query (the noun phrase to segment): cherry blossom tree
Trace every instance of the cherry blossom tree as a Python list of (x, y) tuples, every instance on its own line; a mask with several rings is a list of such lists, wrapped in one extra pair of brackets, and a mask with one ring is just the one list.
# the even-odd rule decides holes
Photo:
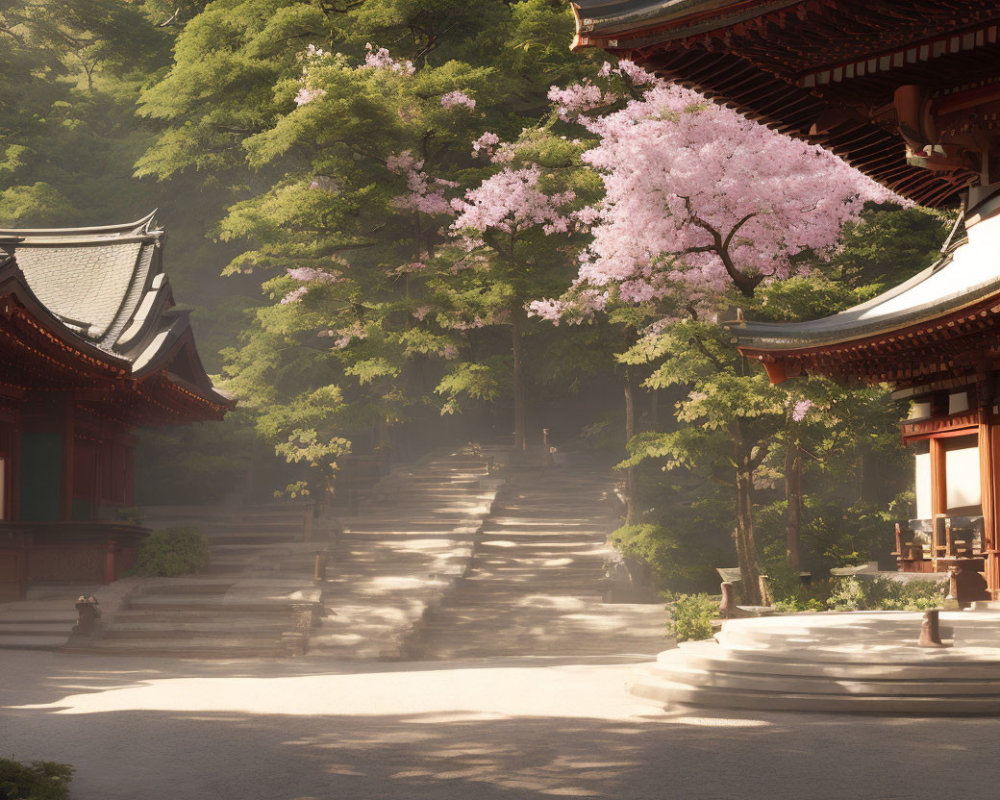
[(590, 82), (549, 92), (561, 120), (579, 122), (599, 143), (582, 156), (603, 177), (605, 199), (589, 212), (593, 240), (581, 260), (574, 288), (561, 299), (534, 302), (531, 312), (552, 319), (569, 314), (579, 319), (615, 303), (658, 305), (662, 317), (622, 359), (628, 364), (660, 363), (646, 384), (654, 388), (680, 384), (692, 387), (689, 396), (678, 404), (678, 420), (694, 427), (667, 434), (653, 434), (633, 441), (631, 465), (651, 456), (675, 465), (690, 465), (706, 457), (700, 448), (719, 448), (718, 438), (726, 441), (723, 461), (732, 465), (736, 523), (735, 538), (747, 599), (758, 602), (759, 567), (753, 528), (754, 479), (781, 424), (806, 412), (739, 359), (711, 324), (713, 317), (733, 302), (750, 303), (761, 284), (794, 275), (806, 255), (823, 257), (834, 249), (844, 224), (858, 217), (866, 201), (888, 200), (892, 195), (824, 150), (775, 133), (690, 90), (664, 82), (626, 61), (601, 71), (607, 85)]
[[(477, 325), (505, 325), (511, 329), (514, 449), (523, 450), (526, 446), (526, 413), (527, 399), (524, 344), (528, 324), (527, 303), (551, 284), (551, 267), (562, 267), (564, 288), (569, 282), (571, 261), (553, 250), (544, 240), (548, 237), (564, 236), (573, 232), (572, 206), (576, 200), (576, 193), (550, 172), (546, 176), (540, 163), (523, 162), (512, 145), (500, 146), (499, 137), (487, 135), (477, 140), (475, 150), (488, 149), (501, 168), (451, 204), (458, 215), (451, 225), (458, 255), (451, 263), (450, 272), (454, 279), (448, 282), (445, 292), (453, 298), (479, 297), (469, 310), (475, 315)], [(470, 293), (471, 287), (476, 285), (488, 291)], [(444, 385), (456, 388), (451, 378)]]

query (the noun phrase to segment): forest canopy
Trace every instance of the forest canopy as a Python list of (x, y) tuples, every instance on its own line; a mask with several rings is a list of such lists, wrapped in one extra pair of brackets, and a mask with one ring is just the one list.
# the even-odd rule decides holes
[(180, 302), (192, 307), (203, 360), (241, 404), (224, 424), (144, 433), (140, 491), (148, 501), (213, 500), (233, 492), (342, 502), (365, 457), (399, 461), (456, 441), (506, 442), (518, 450), (542, 444), (589, 450), (619, 467), (627, 512), (615, 538), (622, 550), (650, 561), (663, 587), (685, 591), (713, 584), (713, 568), (738, 561), (750, 586), (761, 571), (817, 569), (874, 558), (888, 549), (888, 519), (905, 515), (909, 477), (895, 428), (903, 411), (882, 387), (849, 390), (815, 378), (773, 388), (762, 371), (739, 356), (719, 322), (736, 308), (763, 320), (813, 319), (859, 303), (927, 266), (949, 230), (945, 216), (903, 204), (824, 151), (779, 136), (627, 62), (609, 64), (598, 54), (569, 52), (574, 20), (566, 3), (556, 0), (24, 0), (0, 4), (0, 54), (7, 78), (0, 86), (0, 218), (5, 227), (97, 225), (140, 218), (154, 208), (169, 234), (167, 265)]

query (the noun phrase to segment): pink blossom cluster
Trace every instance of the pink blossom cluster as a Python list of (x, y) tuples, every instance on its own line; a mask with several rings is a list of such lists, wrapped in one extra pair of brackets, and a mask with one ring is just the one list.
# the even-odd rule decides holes
[(386, 69), (399, 74), (410, 75), (414, 74), (416, 69), (412, 62), (408, 60), (398, 61), (392, 58), (388, 49), (376, 46), (368, 42), (366, 45), (365, 67), (376, 69)]
[(326, 91), (320, 88), (311, 88), (307, 85), (303, 85), (299, 89), (294, 99), (297, 106), (302, 106), (326, 95)]
[(587, 80), (564, 88), (556, 86), (551, 86), (546, 97), (555, 105), (559, 118), (565, 121), (575, 120), (583, 113), (611, 102), (616, 98), (604, 93), (600, 87), (593, 84)]
[(544, 319), (558, 326), (563, 320), (572, 324), (579, 324), (586, 320), (591, 318), (594, 314), (605, 310), (610, 298), (610, 292), (587, 288), (582, 288), (574, 291), (559, 299), (547, 299), (532, 301), (528, 306), (529, 315)]
[(310, 183), (308, 188), (311, 190), (320, 190), (335, 193), (340, 192), (341, 188), (338, 182), (330, 176), (321, 175), (314, 178)]
[[(298, 267), (285, 270), (288, 276), (304, 284), (320, 285), (325, 284), (333, 284), (345, 281), (345, 279), (340, 271), (331, 271), (314, 267)], [(285, 294), (279, 304), (290, 304), (298, 302), (307, 294), (311, 287), (306, 285), (302, 285)]]
[(804, 419), (808, 411), (813, 407), (814, 403), (808, 399), (801, 399), (794, 404), (791, 415), (793, 421), (800, 422)]
[(309, 287), (305, 286), (300, 286), (284, 295), (279, 304), (285, 305), (299, 302), (309, 291)]
[(472, 148), (473, 156), (481, 152), (485, 152), (488, 156), (492, 156), (494, 148), (500, 143), (500, 138), (496, 133), (487, 131), (472, 143)]
[(298, 267), (285, 270), (289, 276), (303, 283), (307, 282), (331, 284), (343, 282), (344, 278), (342, 273), (338, 271), (328, 271), (324, 269), (313, 267)]
[(325, 58), (330, 54), (313, 44), (309, 44), (304, 52), (299, 54), (299, 58), (304, 59), (307, 63), (302, 69), (302, 76), (299, 81), (301, 85), (294, 99), (297, 106), (302, 106), (326, 95), (325, 90), (308, 86), (308, 64)]
[(485, 132), (472, 143), (472, 155), (477, 156), (482, 153), (486, 154), (492, 163), (499, 164), (509, 164), (514, 160), (516, 153), (513, 144), (502, 142), (497, 134), (492, 132)]
[(476, 101), (460, 90), (456, 90), (445, 94), (441, 99), (441, 104), (444, 108), (449, 109), (456, 106), (462, 106), (470, 110), (476, 109)]
[(392, 203), (396, 208), (415, 211), (432, 215), (452, 213), (450, 204), (443, 189), (457, 187), (455, 182), (439, 179), (431, 179), (423, 170), (424, 162), (413, 155), (412, 151), (407, 150), (397, 154), (391, 154), (386, 161), (387, 169), (406, 178), (408, 192), (393, 199)]
[(350, 326), (341, 329), (321, 331), (319, 335), (325, 337), (334, 338), (333, 347), (337, 349), (345, 349), (354, 339), (363, 340), (367, 338), (368, 332), (362, 322), (356, 321)]
[[(570, 228), (570, 219), (562, 209), (576, 197), (572, 191), (548, 195), (539, 188), (540, 169), (536, 164), (517, 170), (507, 167), (484, 181), (476, 188), (466, 192), (465, 198), (452, 201), (452, 207), (459, 215), (451, 227), (456, 231), (486, 231), (492, 229), (512, 234), (540, 225), (546, 234), (567, 232)], [(465, 236), (468, 242), (476, 242), (476, 236)]]
[(791, 257), (807, 248), (822, 253), (835, 245), (843, 223), (856, 217), (866, 200), (888, 200), (891, 194), (826, 151), (777, 134), (687, 89), (656, 80), (641, 99), (629, 102), (623, 109), (600, 118), (580, 120), (601, 142), (585, 154), (583, 159), (602, 174), (607, 195), (596, 213), (591, 215), (593, 239), (589, 254), (580, 264), (578, 283), (599, 287), (616, 284), (626, 302), (643, 302), (666, 292), (672, 284), (683, 283), (696, 292), (715, 295), (732, 285), (731, 277), (713, 245), (729, 237), (729, 253), (740, 272), (781, 279), (791, 272)]
[[(547, 97), (554, 106), (558, 117), (564, 121), (576, 121), (587, 112), (617, 102), (621, 97), (620, 92), (610, 86), (600, 87), (588, 79), (566, 87), (551, 86)], [(598, 77), (605, 79), (618, 78), (635, 88), (657, 84), (660, 80), (653, 74), (638, 66), (634, 62), (622, 59), (615, 66), (606, 61), (598, 72)]]
[(605, 61), (598, 73), (600, 77), (608, 77), (616, 75), (628, 80), (634, 86), (639, 87), (656, 83), (659, 79), (652, 73), (637, 65), (632, 60), (620, 59), (615, 66)]

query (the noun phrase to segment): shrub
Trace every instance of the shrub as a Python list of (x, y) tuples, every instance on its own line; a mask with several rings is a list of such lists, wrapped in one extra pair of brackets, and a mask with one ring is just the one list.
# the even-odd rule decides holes
[(706, 594), (676, 595), (676, 598), (667, 606), (670, 610), (670, 619), (667, 624), (668, 633), (678, 642), (711, 638), (713, 634), (712, 621), (719, 616), (719, 597)]
[(840, 611), (867, 610), (901, 610), (920, 611), (939, 606), (943, 599), (943, 584), (932, 580), (915, 580), (904, 583), (881, 577), (867, 579), (850, 576), (838, 579), (826, 603), (830, 609)]
[(155, 531), (145, 540), (138, 554), (136, 572), (143, 575), (168, 577), (197, 572), (204, 568), (209, 563), (209, 553), (207, 540), (196, 528), (180, 527)]
[(658, 588), (672, 592), (698, 592), (718, 586), (718, 577), (713, 565), (725, 562), (725, 557), (718, 549), (705, 542), (704, 528), (680, 518), (669, 526), (650, 523), (645, 523), (621, 526), (609, 536), (610, 543), (624, 555), (644, 561), (651, 567)]
[(68, 796), (68, 784), (72, 776), (73, 768), (67, 765), (48, 761), (39, 761), (26, 764), (6, 759), (0, 759), (0, 800), (66, 800)]

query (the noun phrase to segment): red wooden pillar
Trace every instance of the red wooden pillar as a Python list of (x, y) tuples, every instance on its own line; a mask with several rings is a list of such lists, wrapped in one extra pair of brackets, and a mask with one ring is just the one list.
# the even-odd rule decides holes
[(1000, 599), (1000, 553), (998, 546), (997, 526), (1000, 515), (998, 504), (1000, 497), (997, 487), (998, 448), (1000, 448), (1000, 426), (994, 424), (989, 409), (983, 409), (979, 429), (980, 476), (981, 480), (981, 499), (983, 519), (983, 548), (986, 553), (985, 576), (991, 598), (995, 600)]
[(67, 521), (72, 520), (73, 512), (74, 477), (75, 447), (75, 402), (72, 392), (66, 396), (63, 414), (63, 463), (62, 486), (60, 501), (60, 518)]
[(109, 537), (105, 545), (104, 576), (104, 583), (107, 584), (113, 583), (117, 578), (116, 549), (117, 545), (114, 539)]

